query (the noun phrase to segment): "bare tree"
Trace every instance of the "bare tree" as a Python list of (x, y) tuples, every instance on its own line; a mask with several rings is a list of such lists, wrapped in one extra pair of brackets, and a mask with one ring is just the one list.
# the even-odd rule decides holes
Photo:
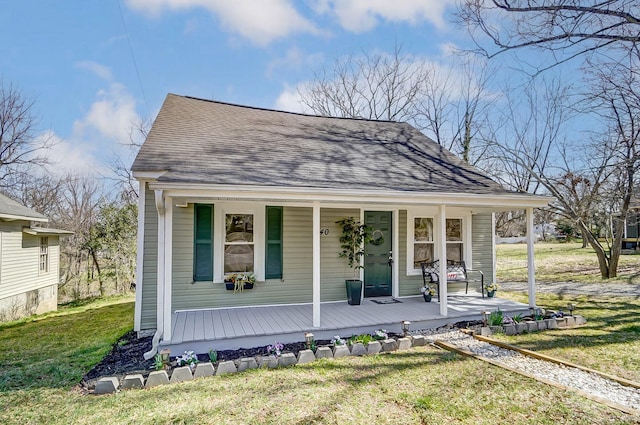
[(6, 187), (14, 183), (16, 174), (20, 173), (20, 168), (31, 165), (41, 165), (47, 162), (44, 152), (51, 144), (51, 140), (46, 137), (38, 139), (34, 134), (36, 120), (32, 112), (33, 103), (25, 99), (20, 92), (11, 85), (7, 87), (0, 80), (0, 186)]
[[(640, 40), (640, 18), (637, 0), (512, 0), (465, 0), (458, 13), (461, 22), (467, 25), (481, 52), (491, 58), (503, 52), (531, 47), (549, 51), (553, 56), (554, 60), (551, 67), (582, 55), (587, 55), (599, 51), (605, 51), (608, 56), (615, 47), (622, 47), (626, 50), (633, 50), (637, 56), (637, 45)], [(478, 38), (478, 32), (487, 37), (496, 49), (492, 51), (482, 45), (486, 43)]]

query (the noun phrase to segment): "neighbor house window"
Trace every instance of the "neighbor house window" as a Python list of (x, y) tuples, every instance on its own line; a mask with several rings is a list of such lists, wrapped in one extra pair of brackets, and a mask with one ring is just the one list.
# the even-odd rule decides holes
[(446, 256), (447, 260), (461, 261), (464, 259), (463, 254), (463, 238), (462, 219), (446, 219), (446, 250), (447, 248)]
[(254, 235), (254, 214), (225, 214), (225, 228), (223, 269), (225, 274), (239, 272), (254, 272), (254, 254), (255, 250)]
[(413, 265), (414, 269), (420, 269), (420, 263), (432, 261), (434, 260), (434, 239), (433, 218), (427, 217), (415, 217), (414, 222)]
[(49, 248), (48, 237), (41, 237), (40, 240), (39, 263), (39, 271), (42, 273), (47, 273), (49, 270)]

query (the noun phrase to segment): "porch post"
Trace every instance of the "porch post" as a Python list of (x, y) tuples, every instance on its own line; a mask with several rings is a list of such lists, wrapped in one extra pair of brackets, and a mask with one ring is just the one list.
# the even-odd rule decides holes
[(393, 261), (392, 266), (392, 296), (395, 298), (399, 297), (399, 239), (398, 235), (400, 234), (399, 214), (399, 210), (393, 210), (393, 229), (392, 233), (393, 237), (392, 246), (392, 254), (391, 256)]
[(439, 281), (439, 293), (440, 313), (443, 317), (448, 315), (447, 297), (447, 269), (446, 246), (446, 205), (440, 205), (439, 210), (438, 228), (439, 242), (440, 260), (439, 264), (440, 266), (438, 283)]
[(164, 261), (164, 322), (163, 339), (168, 341), (171, 340), (172, 334), (172, 253), (173, 249), (172, 242), (173, 208), (171, 197), (165, 197), (165, 236)]
[(312, 264), (313, 287), (312, 291), (313, 311), (313, 327), (320, 327), (320, 302), (321, 298), (320, 289), (320, 254), (321, 250), (320, 237), (320, 206), (319, 202), (313, 202), (313, 234), (312, 243), (313, 247)]
[(534, 220), (533, 207), (526, 208), (526, 217), (527, 231), (526, 235), (527, 245), (527, 257), (528, 279), (528, 289), (529, 307), (535, 307), (536, 303), (535, 265), (534, 258)]
[(157, 296), (156, 313), (157, 318), (156, 323), (157, 330), (156, 335), (160, 336), (164, 330), (164, 274), (165, 269), (164, 264), (165, 238), (165, 214), (164, 195), (162, 190), (155, 190), (155, 204), (158, 214), (158, 228), (157, 251), (157, 277), (156, 292)]

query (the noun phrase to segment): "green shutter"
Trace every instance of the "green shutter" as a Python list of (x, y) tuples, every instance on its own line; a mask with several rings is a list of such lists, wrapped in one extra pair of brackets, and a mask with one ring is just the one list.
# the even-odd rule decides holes
[(283, 207), (266, 206), (266, 243), (265, 270), (266, 272), (265, 277), (268, 279), (282, 279), (283, 261), (282, 257), (283, 247), (282, 239), (283, 229)]
[(213, 205), (201, 204), (195, 204), (194, 209), (194, 263), (193, 268), (194, 272), (193, 277), (194, 281), (213, 281)]

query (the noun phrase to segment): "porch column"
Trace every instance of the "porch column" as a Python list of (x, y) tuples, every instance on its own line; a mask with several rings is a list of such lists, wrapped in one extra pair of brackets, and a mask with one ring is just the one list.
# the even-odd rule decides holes
[(528, 289), (529, 307), (536, 307), (536, 296), (535, 273), (534, 250), (534, 220), (533, 207), (526, 208), (526, 219), (527, 231), (526, 235), (527, 245), (527, 258), (528, 280)]
[(172, 197), (165, 197), (165, 233), (164, 238), (165, 242), (164, 255), (164, 318), (163, 340), (171, 340), (172, 334), (172, 254), (173, 250), (172, 239), (173, 212)]
[(439, 210), (438, 228), (439, 242), (440, 259), (439, 263), (440, 267), (439, 274), (439, 292), (440, 314), (444, 316), (448, 316), (447, 295), (447, 269), (446, 246), (446, 205), (440, 205)]
[(321, 250), (320, 237), (320, 206), (319, 202), (313, 202), (313, 234), (312, 243), (313, 247), (312, 264), (313, 287), (312, 291), (313, 311), (313, 327), (320, 327), (320, 302), (321, 298), (320, 289), (320, 254)]
[(156, 313), (157, 317), (156, 322), (156, 334), (159, 338), (164, 330), (164, 284), (165, 280), (164, 275), (165, 270), (164, 265), (165, 237), (165, 212), (164, 195), (162, 190), (155, 190), (155, 204), (158, 214), (158, 228), (157, 251), (157, 277), (156, 292), (157, 296)]

